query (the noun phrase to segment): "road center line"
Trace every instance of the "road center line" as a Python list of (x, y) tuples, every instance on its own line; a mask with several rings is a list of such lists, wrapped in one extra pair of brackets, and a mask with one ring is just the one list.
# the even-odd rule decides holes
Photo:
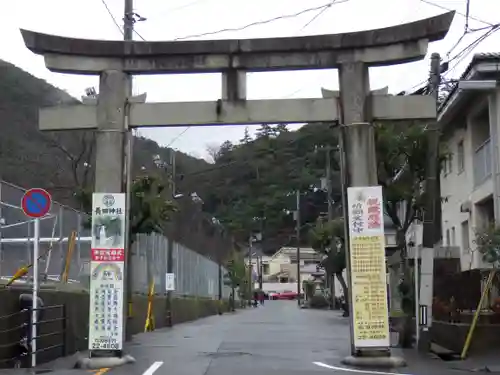
[(320, 362), (313, 362), (315, 365), (326, 368), (331, 369), (336, 371), (340, 371), (356, 373), (365, 374), (386, 375), (413, 375), (411, 374), (400, 373), (386, 372), (377, 371), (363, 370), (355, 369), (343, 367), (339, 367), (330, 365)]
[(145, 375), (152, 375), (162, 366), (164, 362), (158, 361), (159, 362), (155, 362), (142, 374)]

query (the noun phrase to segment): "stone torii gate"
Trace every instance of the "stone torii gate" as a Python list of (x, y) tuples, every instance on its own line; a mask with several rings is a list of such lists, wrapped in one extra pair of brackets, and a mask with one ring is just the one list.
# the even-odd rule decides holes
[[(236, 124), (338, 122), (346, 126), (346, 151), (352, 167), (348, 170), (350, 186), (366, 186), (377, 185), (377, 180), (373, 129), (370, 125), (373, 121), (428, 119), (436, 119), (436, 104), (431, 96), (394, 96), (370, 93), (368, 68), (419, 61), (425, 57), (429, 43), (443, 39), (448, 31), (455, 12), (451, 12), (434, 17), (397, 26), (374, 30), (340, 34), (282, 38), (164, 42), (113, 41), (75, 39), (21, 30), (27, 48), (45, 58), (46, 67), (53, 72), (101, 76), (97, 105), (79, 104), (40, 109), (39, 124), (40, 130), (96, 130), (96, 171), (95, 192), (119, 193), (123, 190), (125, 137), (131, 128), (145, 127), (232, 125)], [(313, 69), (339, 69), (340, 97), (316, 99), (246, 100), (246, 72), (256, 72)], [(140, 103), (127, 96), (127, 75), (153, 74), (178, 74), (182, 73), (222, 73), (222, 100), (204, 102), (160, 103)]]

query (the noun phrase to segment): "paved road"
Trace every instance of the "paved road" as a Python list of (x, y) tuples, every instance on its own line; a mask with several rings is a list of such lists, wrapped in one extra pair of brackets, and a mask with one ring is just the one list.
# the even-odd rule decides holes
[[(160, 330), (152, 333), (137, 335), (129, 347), (129, 351), (136, 359), (138, 363), (109, 371), (109, 375), (143, 374), (148, 375), (257, 375), (302, 375), (314, 373), (327, 373), (344, 375), (356, 373), (377, 374), (377, 372), (348, 369), (339, 362), (349, 353), (349, 332), (348, 321), (335, 311), (304, 310), (298, 308), (296, 302), (288, 301), (268, 301), (264, 307), (240, 311), (236, 314), (210, 317), (196, 322), (180, 325), (171, 330)], [(410, 367), (392, 372), (415, 375), (444, 375), (446, 368), (440, 363), (433, 363), (429, 360), (422, 360), (409, 357)], [(318, 366), (318, 361), (327, 367)], [(385, 374), (379, 370), (378, 375)]]
[(268, 375), (301, 374), (325, 370), (313, 364), (313, 362), (338, 357), (339, 359), (347, 353), (348, 347), (343, 335), (335, 339), (335, 333), (338, 329), (345, 330), (345, 323), (342, 318), (334, 317), (335, 313), (320, 311), (299, 310), (295, 301), (268, 301), (264, 307), (244, 310), (233, 315), (215, 316), (188, 324), (180, 325), (172, 330), (157, 331), (149, 334), (136, 336), (129, 351), (137, 360), (133, 370), (129, 366), (111, 371), (110, 374), (143, 373), (156, 361), (164, 364), (153, 374), (158, 375), (247, 375), (264, 374)]
[[(390, 372), (348, 369), (339, 362), (349, 353), (349, 334), (348, 321), (336, 311), (302, 310), (298, 308), (295, 301), (268, 301), (265, 306), (254, 309), (249, 309), (221, 316), (215, 316), (189, 323), (177, 325), (172, 329), (159, 330), (151, 333), (137, 335), (126, 347), (126, 351), (136, 358), (136, 363), (107, 371), (103, 370), (94, 373), (98, 375), (278, 375), (334, 374), (332, 375), (365, 374), (391, 375), (395, 374), (420, 375), (447, 375), (465, 373), (460, 371), (452, 370), (442, 361), (416, 357), (411, 350), (406, 356), (410, 366), (406, 368)], [(81, 370), (56, 370), (51, 374), (62, 375), (90, 372)]]

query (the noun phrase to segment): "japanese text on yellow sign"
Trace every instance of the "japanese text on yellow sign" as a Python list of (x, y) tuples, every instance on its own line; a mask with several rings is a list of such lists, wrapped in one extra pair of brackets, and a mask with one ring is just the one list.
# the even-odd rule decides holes
[(356, 187), (348, 189), (350, 249), (350, 263), (353, 312), (354, 344), (356, 348), (371, 347), (389, 347), (388, 312), (385, 255), (385, 245), (382, 202), (382, 189), (378, 186), (372, 187)]

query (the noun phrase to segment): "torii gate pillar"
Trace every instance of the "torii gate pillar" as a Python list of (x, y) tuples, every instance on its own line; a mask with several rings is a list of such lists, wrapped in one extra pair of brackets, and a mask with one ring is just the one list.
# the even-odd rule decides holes
[[(346, 149), (354, 167), (349, 172), (349, 186), (371, 186), (377, 184), (374, 136), (370, 123), (374, 121), (429, 119), (436, 119), (436, 104), (431, 96), (394, 97), (389, 95), (372, 95), (369, 90), (368, 67), (406, 63), (423, 59), (426, 55), (428, 43), (443, 39), (448, 31), (455, 13), (449, 13), (410, 23), (382, 29), (350, 33), (286, 38), (269, 38), (234, 40), (215, 40), (176, 42), (155, 42), (84, 40), (56, 36), (21, 30), (26, 46), (33, 52), (44, 56), (47, 68), (56, 72), (78, 74), (100, 75), (101, 79), (97, 108), (90, 105), (75, 105), (44, 109), (40, 111), (39, 125), (41, 130), (98, 129), (97, 140), (96, 192), (120, 192), (123, 175), (123, 134), (128, 128), (160, 126), (199, 126), (274, 123), (339, 122), (345, 125), (347, 140)], [(125, 74), (177, 74), (182, 73), (223, 73), (223, 99), (210, 102), (160, 103), (133, 103), (126, 95)], [(246, 100), (245, 72), (324, 69), (336, 69), (340, 71), (341, 98), (269, 100)], [(393, 367), (405, 364), (402, 359), (391, 357), (387, 347), (363, 357), (363, 348), (356, 348), (346, 362), (353, 365)]]

